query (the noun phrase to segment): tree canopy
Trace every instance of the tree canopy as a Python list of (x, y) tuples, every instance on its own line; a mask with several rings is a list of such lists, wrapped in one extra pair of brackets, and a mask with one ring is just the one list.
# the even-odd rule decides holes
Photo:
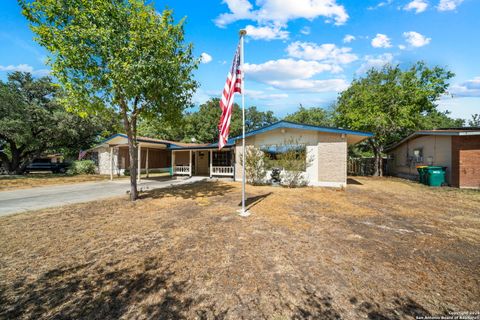
[(468, 122), (468, 125), (471, 127), (480, 127), (480, 114), (473, 114)]
[[(152, 119), (139, 123), (139, 134), (155, 138), (188, 142), (196, 141), (205, 143), (218, 141), (218, 123), (221, 115), (221, 111), (218, 98), (212, 98), (199, 106), (198, 110), (189, 112), (184, 115), (182, 119), (173, 126), (166, 123), (160, 119)], [(272, 111), (259, 111), (254, 105), (245, 109), (246, 127), (246, 131), (251, 131), (278, 121)], [(238, 104), (234, 103), (232, 114), (230, 132), (230, 137), (240, 135), (242, 131), (242, 114), (241, 109)]]
[(99, 135), (113, 133), (107, 130), (115, 126), (115, 120), (111, 123), (102, 118), (93, 115), (83, 118), (73, 113), (67, 112), (62, 105), (58, 103), (61, 92), (49, 77), (34, 79), (30, 73), (15, 72), (8, 75), (8, 80), (4, 82), (0, 81), (0, 115), (0, 144), (3, 144), (3, 151), (0, 151), (0, 157), (8, 172), (21, 174), (32, 160), (46, 152), (61, 152), (67, 156), (77, 154), (81, 148), (87, 148), (96, 141)]
[(284, 119), (289, 121), (306, 124), (321, 126), (325, 126), (329, 127), (334, 125), (333, 122), (332, 114), (330, 111), (320, 107), (306, 108), (300, 105), (299, 109), (295, 112), (286, 116)]
[(20, 0), (24, 15), (31, 23), (31, 28), (36, 35), (36, 40), (51, 53), (48, 63), (52, 66), (52, 71), (66, 92), (65, 104), (83, 115), (112, 109), (120, 114), (122, 119), (129, 143), (131, 182), (131, 200), (137, 199), (136, 179), (137, 119), (144, 118), (162, 117), (166, 121), (176, 121), (181, 115), (183, 110), (190, 105), (192, 95), (198, 85), (191, 72), (198, 66), (198, 59), (193, 57), (192, 45), (184, 42), (184, 19), (176, 24), (170, 10), (158, 13), (152, 5), (147, 5), (141, 0), (108, 1), (94, 0), (64, 0), (60, 2), (47, 0), (38, 0), (32, 1)]
[(367, 131), (374, 133), (374, 138), (369, 139), (369, 143), (376, 159), (376, 174), (382, 174), (382, 167), (381, 158), (384, 148), (415, 130), (424, 129), (426, 122), (433, 126), (434, 120), (442, 117), (438, 112), (436, 102), (441, 95), (445, 94), (449, 85), (448, 81), (455, 74), (437, 66), (430, 69), (424, 62), (419, 62), (404, 71), (398, 66), (385, 65), (382, 69), (372, 69), (368, 71), (365, 77), (353, 80), (349, 88), (339, 95), (335, 112), (335, 120), (337, 125), (352, 129)]

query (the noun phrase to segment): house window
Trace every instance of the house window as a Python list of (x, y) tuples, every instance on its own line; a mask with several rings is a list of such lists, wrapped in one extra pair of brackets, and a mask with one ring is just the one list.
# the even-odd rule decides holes
[(306, 146), (297, 144), (286, 144), (284, 145), (277, 145), (261, 146), (259, 150), (264, 151), (266, 164), (268, 169), (275, 168), (282, 168), (286, 167), (291, 168), (298, 168), (299, 171), (306, 171)]
[(231, 152), (229, 151), (221, 152), (223, 151), (214, 151), (213, 154), (212, 165), (215, 166), (230, 166), (231, 164), (231, 158), (232, 160)]

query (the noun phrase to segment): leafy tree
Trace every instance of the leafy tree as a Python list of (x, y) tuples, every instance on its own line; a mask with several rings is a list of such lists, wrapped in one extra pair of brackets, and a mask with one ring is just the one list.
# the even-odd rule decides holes
[(469, 127), (480, 127), (480, 114), (473, 114), (472, 117), (468, 122)]
[(184, 140), (185, 132), (184, 134), (185, 120), (182, 115), (182, 118), (174, 122), (168, 121), (162, 118), (140, 119), (138, 126), (138, 135), (141, 136), (155, 138), (159, 139), (176, 141), (180, 141)]
[[(221, 115), (221, 111), (218, 98), (213, 98), (199, 106), (198, 111), (188, 113), (185, 117), (183, 124), (184, 140), (191, 142), (192, 140), (205, 143), (209, 142), (218, 141), (218, 124)], [(253, 106), (245, 109), (246, 127), (246, 131), (253, 130), (270, 124), (278, 121), (271, 111), (263, 112), (258, 110)], [(242, 134), (242, 111), (238, 104), (234, 103), (232, 113), (230, 128), (230, 137), (236, 136)]]
[(104, 1), (98, 0), (64, 0), (60, 1), (42, 0), (29, 1), (20, 0), (24, 15), (31, 23), (31, 28), (37, 36), (37, 41), (52, 53), (49, 62), (53, 72), (68, 95), (65, 101), (74, 110), (85, 116), (112, 107), (120, 114), (128, 138), (131, 176), (131, 200), (137, 199), (137, 121), (141, 118), (163, 117), (166, 121), (173, 121), (179, 118), (182, 112), (190, 103), (191, 97), (198, 84), (193, 80), (192, 71), (198, 66), (198, 60), (192, 56), (192, 45), (184, 43), (184, 19), (175, 25), (171, 10), (166, 10), (159, 14), (152, 5), (147, 5), (141, 0)]
[(245, 114), (246, 122), (245, 126), (246, 128), (246, 132), (250, 131), (269, 125), (278, 121), (278, 118), (275, 117), (272, 111), (259, 111), (255, 105), (245, 109)]
[(94, 116), (82, 118), (75, 114), (68, 112), (58, 102), (58, 98), (61, 93), (58, 87), (52, 83), (50, 78), (44, 77), (35, 80), (30, 73), (16, 72), (8, 75), (8, 82), (0, 82), (0, 143), (5, 145), (0, 153), (0, 157), (6, 170), (10, 173), (20, 174), (24, 172), (27, 165), (35, 158), (46, 152), (61, 152), (66, 155), (78, 155), (79, 149), (87, 148), (96, 140), (103, 130), (99, 119)]
[[(184, 125), (184, 140), (189, 142), (193, 141), (205, 143), (218, 141), (218, 125), (221, 115), (221, 111), (219, 104), (220, 99), (216, 98), (213, 98), (200, 105), (198, 111), (189, 113), (185, 116)], [(241, 132), (242, 124), (242, 115), (241, 110), (238, 104), (234, 103), (233, 108), (230, 127), (230, 136), (235, 136)]]
[(445, 93), (449, 85), (447, 81), (455, 75), (440, 67), (428, 68), (424, 62), (418, 62), (405, 71), (398, 66), (385, 65), (382, 69), (370, 69), (364, 78), (354, 79), (349, 88), (339, 95), (335, 112), (335, 120), (338, 125), (354, 129), (372, 132), (375, 136), (368, 141), (375, 158), (375, 175), (382, 175), (382, 156), (384, 148), (412, 131), (417, 130), (423, 127), (425, 115), (436, 112), (436, 100)]
[(457, 118), (455, 119), (449, 117), (450, 112), (448, 111), (442, 112), (435, 110), (425, 115), (422, 120), (422, 124), (419, 129), (424, 129), (431, 130), (429, 129), (450, 128), (456, 128), (464, 126), (466, 120)]
[(322, 108), (315, 107), (313, 108), (306, 108), (301, 105), (300, 104), (300, 108), (295, 112), (286, 116), (284, 119), (285, 120), (293, 122), (313, 125), (322, 126), (331, 126), (333, 125), (331, 112), (328, 111)]

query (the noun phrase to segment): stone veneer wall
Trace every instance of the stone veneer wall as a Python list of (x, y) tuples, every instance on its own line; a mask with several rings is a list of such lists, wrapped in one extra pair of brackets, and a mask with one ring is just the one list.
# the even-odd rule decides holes
[[(107, 147), (101, 147), (96, 150), (98, 153), (98, 173), (101, 174), (109, 175), (110, 173), (110, 149)], [(118, 168), (118, 148), (114, 148), (113, 151), (114, 159), (113, 163), (114, 167), (113, 173), (116, 175), (121, 174), (120, 170)]]

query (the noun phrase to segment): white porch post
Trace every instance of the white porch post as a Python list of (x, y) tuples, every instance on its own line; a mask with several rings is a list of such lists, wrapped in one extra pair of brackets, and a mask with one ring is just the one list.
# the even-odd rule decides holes
[(189, 150), (189, 175), (191, 178), (192, 174), (192, 150)]
[(149, 175), (149, 148), (147, 148), (146, 151), (146, 176), (148, 179)]
[(213, 170), (213, 151), (211, 148), (210, 153), (210, 178), (212, 178)]
[(175, 152), (176, 151), (172, 150), (171, 163), (171, 175), (172, 177), (175, 173)]
[(141, 180), (141, 146), (139, 142), (138, 147), (138, 166), (137, 170), (138, 172), (137, 181), (140, 182)]
[(113, 154), (113, 147), (110, 146), (110, 180), (113, 180), (113, 169), (114, 165)]

